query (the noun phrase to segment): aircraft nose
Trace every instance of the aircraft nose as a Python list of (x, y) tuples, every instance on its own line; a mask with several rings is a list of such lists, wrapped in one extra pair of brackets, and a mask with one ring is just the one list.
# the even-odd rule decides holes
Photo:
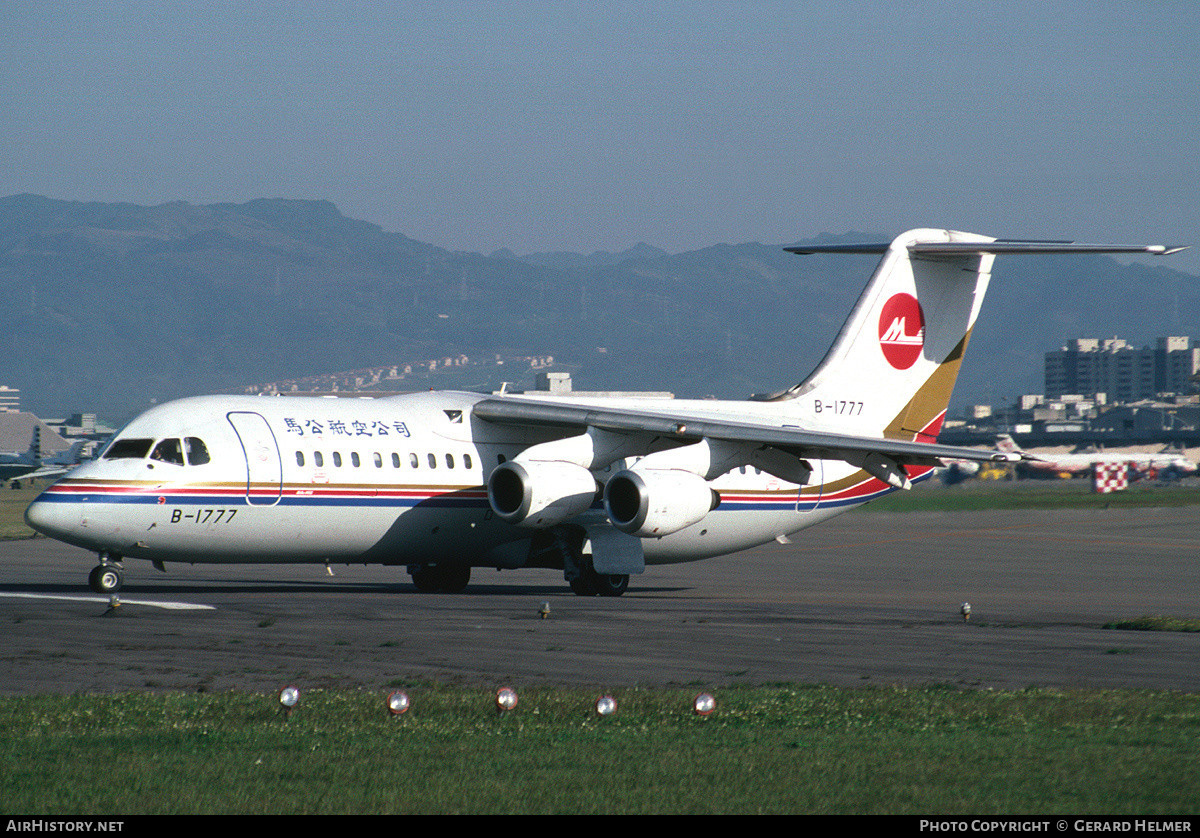
[(51, 538), (59, 538), (67, 532), (66, 515), (68, 505), (48, 502), (39, 498), (34, 500), (25, 511), (24, 518), (27, 525), (36, 531)]

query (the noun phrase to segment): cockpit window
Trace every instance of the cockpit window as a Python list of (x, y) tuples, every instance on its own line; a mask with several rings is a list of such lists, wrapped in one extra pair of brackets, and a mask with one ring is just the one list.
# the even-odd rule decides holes
[(184, 459), (180, 440), (176, 438), (168, 438), (160, 441), (155, 447), (151, 455), (151, 459), (171, 464), (184, 465)]
[(104, 459), (120, 459), (124, 458), (141, 459), (147, 455), (153, 443), (153, 439), (131, 438), (115, 440), (104, 454)]
[(118, 439), (111, 443), (103, 454), (103, 459), (142, 459), (148, 456), (153, 460), (178, 465), (188, 464), (194, 466), (207, 464), (212, 460), (205, 443), (199, 438), (189, 437), (182, 440), (175, 438), (162, 439), (155, 445), (153, 439), (139, 438)]
[(193, 466), (202, 465), (209, 463), (211, 459), (207, 448), (205, 444), (200, 438), (190, 437), (184, 439), (184, 445), (187, 455), (187, 460), (188, 464)]

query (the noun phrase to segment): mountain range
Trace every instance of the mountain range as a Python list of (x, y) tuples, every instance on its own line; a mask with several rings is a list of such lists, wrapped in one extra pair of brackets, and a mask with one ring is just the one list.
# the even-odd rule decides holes
[[(822, 357), (874, 267), (874, 256), (792, 256), (781, 248), (798, 243), (879, 240), (888, 236), (848, 233), (775, 244), (721, 244), (675, 255), (642, 243), (622, 253), (476, 253), (449, 251), (344, 215), (328, 201), (277, 199), (211, 205), (72, 202), (24, 194), (0, 198), (0, 383), (20, 388), (23, 408), (50, 417), (85, 411), (119, 422), (156, 401), (257, 383), (455, 355), (550, 355), (573, 372), (576, 389), (669, 390), (680, 396), (733, 398), (783, 389), (800, 380)], [(956, 391), (955, 404), (999, 403), (1042, 388), (1043, 355), (1072, 338), (1118, 335), (1136, 343), (1196, 331), (1200, 321), (1200, 279), (1164, 266), (1125, 265), (1104, 256), (1000, 258)], [(470, 384), (489, 388), (499, 386), (499, 374)]]

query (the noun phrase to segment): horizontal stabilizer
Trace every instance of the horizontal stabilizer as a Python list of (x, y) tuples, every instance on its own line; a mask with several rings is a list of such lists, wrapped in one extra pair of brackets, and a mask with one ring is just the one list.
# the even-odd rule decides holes
[[(958, 256), (981, 254), (1004, 255), (1037, 254), (1064, 254), (1145, 253), (1155, 255), (1169, 255), (1188, 248), (1188, 246), (1099, 244), (1080, 243), (1068, 241), (998, 240), (988, 242), (913, 242), (906, 247), (910, 253), (927, 255)], [(785, 248), (787, 252), (803, 255), (824, 253), (835, 254), (882, 254), (887, 251), (891, 242), (878, 243), (836, 244), (798, 246)]]

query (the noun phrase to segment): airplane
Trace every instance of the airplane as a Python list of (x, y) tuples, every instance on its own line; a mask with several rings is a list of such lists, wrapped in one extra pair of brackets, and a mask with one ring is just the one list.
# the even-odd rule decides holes
[(61, 475), (79, 463), (86, 441), (76, 442), (67, 450), (45, 458), (41, 453), (41, 428), (35, 424), (32, 431), (30, 448), (23, 452), (8, 452), (0, 453), (0, 484), (10, 480), (55, 477)]
[(15, 451), (0, 452), (0, 481), (5, 481), (20, 476), (37, 468), (41, 458), (40, 445), (40, 428), (34, 425), (29, 448), (25, 452)]
[(981, 464), (975, 461), (956, 459), (944, 459), (945, 467), (939, 470), (942, 481), (947, 485), (955, 485), (975, 477), (981, 472)]
[(826, 355), (811, 374), (785, 391), (744, 401), (675, 400), (428, 391), (375, 399), (201, 395), (155, 406), (123, 427), (97, 456), (44, 491), (26, 510), (26, 522), (40, 533), (99, 554), (88, 579), (94, 591), (116, 595), (123, 583), (124, 559), (146, 559), (161, 571), (167, 562), (376, 564), (405, 566), (418, 591), (461, 592), (475, 567), (560, 569), (574, 594), (618, 596), (649, 566), (692, 561), (742, 551), (787, 536), (929, 476), (944, 458), (1017, 463), (1022, 454), (938, 445), (936, 439), (997, 255), (1052, 253), (1170, 253), (1182, 248), (1004, 240), (951, 230), (916, 229), (883, 243), (789, 247), (790, 253), (874, 253), (882, 258)]
[(1052, 476), (1060, 474), (1077, 475), (1090, 472), (1097, 464), (1129, 464), (1144, 472), (1151, 471), (1179, 475), (1191, 475), (1197, 471), (1197, 464), (1185, 458), (1175, 451), (1165, 450), (1156, 454), (1130, 453), (1100, 451), (1059, 454), (1029, 454), (1023, 451), (1010, 434), (1001, 434), (996, 437), (996, 450), (1027, 455), (1018, 468), (1022, 471), (1037, 476)]

